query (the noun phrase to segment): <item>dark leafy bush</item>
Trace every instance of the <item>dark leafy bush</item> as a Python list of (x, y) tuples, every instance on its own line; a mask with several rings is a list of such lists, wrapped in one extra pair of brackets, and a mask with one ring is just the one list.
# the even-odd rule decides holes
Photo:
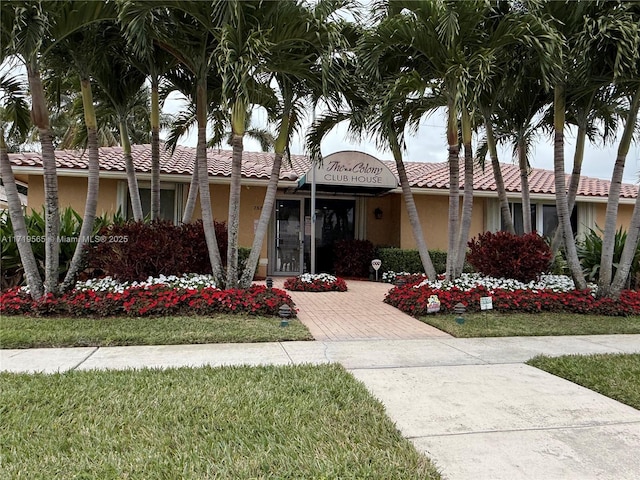
[[(142, 281), (150, 276), (155, 277), (162, 275), (180, 275), (186, 273), (212, 273), (203, 228), (202, 221), (177, 226), (167, 221), (155, 221), (150, 223), (130, 222), (119, 225), (110, 225), (101, 229), (97, 237), (98, 241), (92, 245), (89, 257), (89, 266), (103, 274), (111, 276), (122, 281)], [(225, 222), (215, 222), (215, 229), (223, 263), (226, 263), (227, 234)]]
[(369, 269), (371, 262), (374, 258), (374, 246), (369, 240), (341, 240), (334, 243), (334, 268), (336, 275), (343, 276), (361, 278), (368, 278), (369, 274)]
[(542, 237), (534, 232), (520, 236), (505, 232), (486, 232), (468, 242), (470, 250), (467, 256), (468, 262), (481, 274), (498, 278), (504, 278), (515, 279), (525, 283), (534, 280), (549, 268), (552, 258), (551, 250)]

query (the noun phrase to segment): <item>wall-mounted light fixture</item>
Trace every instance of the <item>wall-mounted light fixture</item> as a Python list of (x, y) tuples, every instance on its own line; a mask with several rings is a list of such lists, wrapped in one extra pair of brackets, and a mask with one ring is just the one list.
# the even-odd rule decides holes
[(383, 212), (378, 206), (374, 211), (374, 216), (376, 220), (379, 220), (383, 218)]

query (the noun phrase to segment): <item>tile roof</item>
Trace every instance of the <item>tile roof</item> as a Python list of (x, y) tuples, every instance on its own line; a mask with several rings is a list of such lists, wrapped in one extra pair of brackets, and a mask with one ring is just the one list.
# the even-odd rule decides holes
[[(413, 188), (448, 189), (449, 183), (448, 163), (440, 163), (406, 162), (406, 169), (410, 184)], [(173, 154), (161, 147), (161, 174), (191, 175), (196, 151), (193, 147), (178, 146)], [(242, 171), (242, 177), (268, 180), (273, 159), (273, 153), (255, 152), (244, 152)], [(231, 150), (207, 149), (209, 174), (218, 177), (229, 177), (231, 173)], [(531, 193), (555, 195), (554, 173), (550, 170), (532, 169), (529, 176), (529, 188)], [(302, 155), (292, 155), (290, 163), (284, 159), (279, 179), (295, 181), (302, 177), (309, 169), (311, 164), (309, 159)], [(103, 147), (100, 152), (101, 171), (125, 173), (124, 161), (121, 147)], [(75, 169), (86, 169), (88, 157), (85, 150), (64, 150), (55, 152), (58, 168)], [(609, 191), (610, 181), (587, 177), (581, 177), (578, 195), (590, 197), (606, 197)], [(133, 145), (132, 152), (136, 169), (140, 173), (151, 173), (151, 149), (149, 145)], [(520, 192), (520, 180), (518, 166), (511, 164), (501, 164), (502, 172), (507, 192), (516, 193)], [(476, 169), (474, 181), (474, 190), (481, 192), (495, 192), (496, 188), (491, 168), (487, 168), (483, 171)], [(8, 155), (14, 167), (38, 167), (42, 165), (39, 152), (27, 152)], [(635, 185), (622, 184), (621, 198), (636, 198), (638, 189)], [(394, 161), (383, 161), (396, 176), (397, 170)], [(463, 188), (463, 166), (461, 166), (460, 184)]]

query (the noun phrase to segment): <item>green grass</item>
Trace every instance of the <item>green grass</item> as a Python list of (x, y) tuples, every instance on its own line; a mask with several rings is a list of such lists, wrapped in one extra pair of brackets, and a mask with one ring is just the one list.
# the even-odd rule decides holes
[(452, 314), (432, 315), (420, 318), (422, 321), (451, 334), (456, 337), (491, 337), (514, 336), (582, 335), (609, 334), (640, 334), (640, 317), (611, 317), (594, 315), (568, 314), (563, 313), (511, 314), (491, 312), (492, 313), (472, 313), (464, 315), (465, 322), (460, 325), (455, 320), (456, 316)]
[(640, 354), (598, 354), (586, 356), (572, 355), (552, 358), (541, 356), (531, 359), (528, 364), (583, 386), (640, 410)]
[(386, 415), (382, 405), (371, 397), (364, 386), (338, 365), (310, 366), (236, 367), (187, 369), (70, 372), (52, 375), (0, 374), (0, 411), (2, 415), (0, 449), (2, 479), (46, 479), (59, 478), (108, 479), (339, 479), (440, 479), (439, 475), (427, 458), (419, 454), (408, 440), (403, 438)]
[(219, 315), (210, 317), (199, 317), (185, 316), (181, 317), (133, 318), (123, 317), (90, 319), (86, 318), (38, 318), (19, 316), (5, 316), (0, 323), (0, 348), (22, 348), (88, 346), (145, 345), (246, 342), (286, 341), (295, 340), (308, 340), (312, 338), (306, 327), (296, 319), (290, 319), (289, 327), (280, 327), (280, 319), (269, 317), (259, 317), (244, 315)]

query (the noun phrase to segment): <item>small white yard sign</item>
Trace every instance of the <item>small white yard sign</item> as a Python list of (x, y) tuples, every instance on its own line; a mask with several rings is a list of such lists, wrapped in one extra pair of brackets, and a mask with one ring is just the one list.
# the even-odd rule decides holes
[(481, 297), (480, 300), (480, 307), (481, 311), (490, 310), (494, 309), (493, 308), (492, 301), (492, 297)]

